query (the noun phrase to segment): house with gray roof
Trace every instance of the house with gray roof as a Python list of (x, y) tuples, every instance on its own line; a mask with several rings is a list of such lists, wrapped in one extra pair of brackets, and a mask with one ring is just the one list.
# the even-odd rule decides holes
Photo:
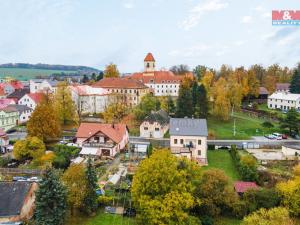
[(25, 105), (12, 104), (8, 106), (13, 109), (19, 113), (19, 118), (17, 122), (17, 125), (26, 123), (30, 118), (33, 111), (33, 109)]
[(159, 110), (159, 111), (154, 112), (150, 112), (152, 113), (146, 117), (140, 126), (140, 135), (141, 137), (152, 138), (163, 138), (169, 129), (169, 121), (170, 119), (168, 113), (163, 110)]
[(5, 223), (9, 223), (18, 222), (30, 219), (34, 213), (35, 197), (35, 192), (38, 187), (38, 183), (22, 182), (0, 182), (0, 224)]
[(207, 138), (208, 134), (207, 123), (206, 119), (181, 118), (170, 118), (170, 147), (172, 154), (177, 155), (175, 156), (185, 157), (191, 160), (193, 160), (202, 165), (207, 165)]

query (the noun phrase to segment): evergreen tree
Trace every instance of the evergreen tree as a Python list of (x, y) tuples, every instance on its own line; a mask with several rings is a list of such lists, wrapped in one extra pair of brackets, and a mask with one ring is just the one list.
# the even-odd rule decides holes
[(92, 73), (91, 80), (96, 81), (97, 77), (96, 79), (96, 74), (94, 73)]
[(285, 118), (281, 119), (280, 124), (281, 128), (284, 129), (286, 128), (289, 129), (289, 133), (295, 132), (298, 133), (300, 126), (300, 121), (298, 113), (295, 109), (290, 109), (287, 113)]
[(167, 101), (168, 109), (168, 113), (171, 114), (175, 113), (175, 109), (176, 109), (174, 102), (171, 96), (168, 96)]
[(89, 79), (87, 75), (85, 73), (82, 80), (82, 83), (86, 83), (89, 82)]
[(36, 225), (63, 225), (67, 206), (66, 201), (66, 192), (64, 186), (60, 182), (58, 178), (55, 174), (53, 170), (48, 168), (41, 182), (40, 182), (38, 191), (36, 193), (36, 198), (35, 203), (36, 207), (34, 216)]
[(205, 88), (204, 85), (201, 84), (200, 86), (197, 86), (197, 91), (195, 96), (196, 98), (196, 102), (195, 106), (194, 113), (195, 118), (206, 118), (208, 114), (208, 102), (207, 93)]
[(179, 90), (179, 95), (177, 100), (176, 117), (182, 118), (187, 117), (192, 117), (193, 113), (193, 102), (191, 89), (189, 87), (181, 85), (181, 86)]
[(103, 79), (104, 75), (105, 74), (101, 71), (100, 73), (99, 71), (98, 77), (97, 75), (96, 81), (98, 81), (102, 79)]
[(84, 201), (84, 205), (83, 210), (88, 214), (90, 214), (96, 211), (97, 209), (97, 196), (96, 191), (98, 187), (97, 182), (97, 176), (94, 167), (93, 167), (91, 158), (89, 156), (87, 163), (86, 171), (87, 187), (87, 192)]
[(147, 157), (150, 157), (153, 151), (153, 147), (151, 143), (150, 144), (147, 148)]
[(300, 62), (297, 69), (295, 69), (294, 74), (293, 74), (290, 86), (290, 91), (291, 93), (300, 94)]

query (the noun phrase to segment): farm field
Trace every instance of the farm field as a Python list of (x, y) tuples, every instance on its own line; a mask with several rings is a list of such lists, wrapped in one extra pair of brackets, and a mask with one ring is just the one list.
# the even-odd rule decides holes
[(27, 80), (35, 78), (37, 76), (48, 76), (54, 73), (62, 73), (60, 72), (68, 73), (77, 72), (75, 71), (71, 71), (55, 70), (39, 69), (35, 69), (17, 68), (0, 68), (0, 77), (11, 77), (20, 80)]
[[(217, 139), (251, 139), (252, 136), (263, 136), (270, 133), (276, 132), (280, 132), (280, 128), (279, 128), (278, 124), (274, 124), (274, 128), (270, 129), (262, 127), (262, 123), (266, 121), (264, 119), (249, 116), (248, 114), (240, 112), (235, 112), (232, 118), (228, 121), (221, 121), (214, 117), (210, 116), (208, 119), (208, 126), (209, 132), (213, 134), (216, 140)], [(234, 121), (235, 119), (236, 133), (235, 137), (233, 134)]]

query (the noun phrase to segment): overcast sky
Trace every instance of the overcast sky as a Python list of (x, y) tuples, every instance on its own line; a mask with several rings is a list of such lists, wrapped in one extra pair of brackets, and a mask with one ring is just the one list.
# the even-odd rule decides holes
[(168, 68), (173, 65), (180, 64), (187, 64), (191, 68), (198, 64), (216, 68), (223, 64), (228, 64), (234, 66), (247, 66), (258, 63), (266, 66), (276, 62), (282, 65), (293, 66), (300, 61), (300, 26), (288, 27), (271, 26), (271, 9), (287, 9), (300, 10), (300, 0), (133, 0), (0, 0), (0, 63), (16, 62), (81, 65), (91, 66), (101, 69), (108, 63), (113, 62), (117, 64), (121, 72), (131, 72), (143, 70), (143, 60), (147, 52), (152, 52), (159, 68)]

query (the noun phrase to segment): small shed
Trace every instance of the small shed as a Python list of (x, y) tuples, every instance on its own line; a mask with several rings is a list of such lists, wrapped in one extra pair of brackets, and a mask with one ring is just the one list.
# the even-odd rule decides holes
[(247, 191), (251, 189), (258, 189), (258, 187), (255, 182), (250, 182), (238, 181), (234, 183), (234, 188), (236, 192), (240, 195), (242, 195)]

